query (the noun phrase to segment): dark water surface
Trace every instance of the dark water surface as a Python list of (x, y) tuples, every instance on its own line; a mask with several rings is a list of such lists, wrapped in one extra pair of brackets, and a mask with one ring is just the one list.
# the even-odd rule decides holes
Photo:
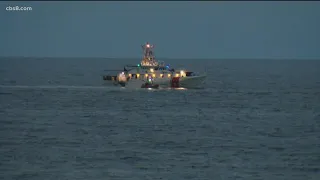
[(178, 180), (182, 179), (211, 180), (235, 179), (254, 180), (258, 179), (279, 180), (320, 180), (320, 61), (286, 60), (166, 60), (174, 65), (190, 68), (200, 71), (207, 67), (208, 71), (207, 88), (195, 90), (139, 90), (108, 87), (103, 84), (101, 77), (105, 69), (121, 69), (123, 64), (136, 64), (140, 60), (84, 59), (0, 59), (0, 179), (35, 179), (39, 180), (76, 179), (90, 180), (111, 179), (155, 180), (160, 179)]

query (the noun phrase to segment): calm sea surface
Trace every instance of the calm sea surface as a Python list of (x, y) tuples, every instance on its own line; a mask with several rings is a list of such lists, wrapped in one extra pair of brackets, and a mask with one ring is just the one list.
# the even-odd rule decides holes
[(86, 59), (0, 59), (0, 179), (55, 180), (61, 179), (76, 180), (121, 180), (125, 179), (140, 180), (182, 180), (186, 179), (205, 180), (235, 179), (252, 180), (264, 179), (269, 180), (320, 180), (320, 61), (299, 60), (165, 60), (175, 66), (189, 68), (200, 72), (207, 68), (208, 76), (205, 89), (190, 90), (154, 90), (128, 89), (106, 86), (101, 79), (105, 69), (122, 69), (124, 64), (137, 64), (140, 60)]

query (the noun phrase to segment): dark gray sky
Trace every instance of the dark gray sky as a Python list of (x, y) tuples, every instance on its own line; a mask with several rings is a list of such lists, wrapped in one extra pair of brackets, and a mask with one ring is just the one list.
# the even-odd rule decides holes
[[(320, 59), (320, 2), (254, 2), (0, 2), (0, 56), (78, 57), (141, 57), (141, 44), (147, 41), (155, 44), (157, 57), (178, 58), (307, 58), (315, 58)], [(34, 10), (26, 12), (9, 12), (5, 10), (8, 5), (31, 6)]]

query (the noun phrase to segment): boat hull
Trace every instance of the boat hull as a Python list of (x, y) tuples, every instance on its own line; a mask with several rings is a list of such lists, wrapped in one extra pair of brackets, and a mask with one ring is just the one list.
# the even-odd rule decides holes
[(180, 87), (187, 88), (202, 88), (204, 84), (206, 77), (204, 74), (203, 76), (199, 76), (185, 77), (180, 78)]
[(158, 89), (159, 87), (159, 85), (158, 84), (152, 85), (148, 85), (144, 84), (140, 87), (143, 88), (147, 88)]
[[(201, 76), (197, 76), (185, 77), (180, 77), (179, 80), (178, 86), (175, 86), (173, 87), (171, 81), (173, 80), (170, 78), (155, 78), (154, 81), (155, 84), (162, 88), (185, 88), (191, 89), (196, 88), (202, 88), (204, 84), (206, 77), (205, 75)], [(130, 79), (124, 84), (120, 84), (116, 82), (114, 82), (110, 83), (116, 86), (120, 86), (130, 88), (144, 88), (142, 87), (145, 83), (145, 80), (141, 79)]]

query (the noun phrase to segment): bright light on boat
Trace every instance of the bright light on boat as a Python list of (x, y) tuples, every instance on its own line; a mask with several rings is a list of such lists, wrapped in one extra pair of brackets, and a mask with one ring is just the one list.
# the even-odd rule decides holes
[(132, 76), (132, 74), (129, 74), (130, 79)]
[(181, 77), (185, 77), (186, 75), (185, 71), (181, 70), (180, 73)]
[(153, 77), (155, 77), (155, 74), (152, 74)]
[(163, 76), (163, 74), (160, 74), (161, 79)]
[(145, 77), (149, 76), (147, 75), (149, 74), (145, 74)]
[(150, 72), (154, 72), (154, 69), (152, 68), (151, 67)]
[(186, 88), (178, 87), (180, 88), (175, 88), (175, 90), (188, 90)]
[(168, 77), (172, 76), (170, 75), (172, 74), (168, 74)]
[(124, 72), (121, 73), (124, 74)]
[(141, 77), (140, 76), (140, 74), (137, 74), (137, 78)]
[(177, 72), (176, 77), (179, 77), (179, 74)]
[(149, 44), (146, 45), (149, 49), (150, 45)]

